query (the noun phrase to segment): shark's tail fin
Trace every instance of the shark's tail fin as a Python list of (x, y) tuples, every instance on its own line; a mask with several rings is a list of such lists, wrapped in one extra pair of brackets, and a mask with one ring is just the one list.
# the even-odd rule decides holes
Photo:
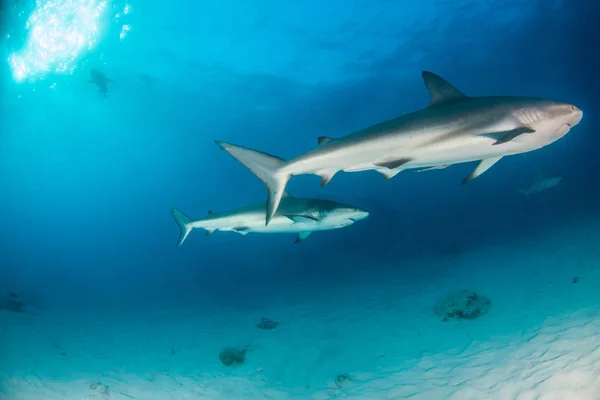
[(177, 208), (172, 208), (172, 215), (178, 225), (180, 229), (180, 234), (179, 239), (177, 243), (177, 247), (181, 246), (188, 236), (192, 229), (191, 222), (192, 224), (192, 219), (190, 218)]
[(245, 166), (260, 179), (264, 182), (267, 188), (268, 196), (266, 214), (266, 224), (267, 226), (275, 214), (279, 205), (290, 175), (281, 172), (281, 167), (285, 164), (285, 160), (269, 154), (250, 149), (220, 141), (214, 141), (220, 148), (225, 150)]

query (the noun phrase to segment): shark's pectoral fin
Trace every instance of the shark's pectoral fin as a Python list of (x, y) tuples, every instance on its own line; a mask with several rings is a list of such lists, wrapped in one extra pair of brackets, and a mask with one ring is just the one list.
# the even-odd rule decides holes
[(249, 233), (250, 229), (251, 228), (243, 226), (240, 226), (232, 228), (232, 232), (233, 231), (242, 235), (245, 235)]
[(334, 139), (330, 138), (332, 137), (321, 136), (319, 137), (318, 138), (318, 145), (321, 145), (326, 143)]
[(435, 170), (439, 170), (447, 168), (447, 167), (451, 165), (449, 164), (445, 165), (439, 165), (417, 170), (416, 172), (425, 172)]
[(485, 172), (490, 168), (497, 162), (502, 158), (502, 156), (498, 157), (490, 158), (481, 160), (475, 168), (462, 182), (463, 185), (471, 181), (479, 176)]
[(323, 170), (315, 172), (317, 173), (315, 174), (321, 177), (321, 179), (320, 186), (323, 187), (329, 183), (333, 177), (338, 171), (336, 170)]
[(534, 133), (535, 130), (528, 127), (520, 127), (515, 129), (507, 131), (496, 132), (488, 133), (482, 135), (496, 140), (492, 145), (498, 145), (506, 143), (511, 141), (517, 137), (523, 134), (528, 133)]
[(413, 160), (410, 158), (399, 158), (397, 159), (387, 159), (377, 162), (374, 163), (375, 166), (387, 168), (391, 170), (395, 169)]
[(284, 215), (295, 223), (313, 223), (318, 220), (318, 218), (308, 215)]
[(302, 242), (308, 237), (311, 235), (312, 231), (307, 231), (305, 232), (299, 232), (297, 236), (294, 243), (297, 244)]
[(434, 73), (427, 71), (423, 71), (422, 76), (425, 84), (431, 96), (430, 106), (433, 105), (445, 102), (453, 101), (467, 97), (460, 91), (444, 79)]
[(399, 168), (397, 169), (377, 169), (376, 171), (380, 173), (384, 176), (386, 180), (388, 180), (392, 178), (400, 172), (403, 170)]

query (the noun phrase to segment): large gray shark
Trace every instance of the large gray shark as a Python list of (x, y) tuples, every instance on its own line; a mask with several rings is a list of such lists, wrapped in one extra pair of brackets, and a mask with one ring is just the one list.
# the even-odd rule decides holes
[(528, 97), (468, 97), (438, 75), (425, 71), (421, 74), (432, 98), (428, 107), (338, 138), (319, 137), (319, 147), (287, 161), (272, 155), (220, 141), (215, 142), (249, 169), (266, 184), (268, 195), (266, 224), (274, 216), (288, 181), (293, 175), (314, 174), (321, 177), (321, 186), (326, 185), (338, 171), (355, 172), (375, 169), (389, 179), (402, 170), (415, 168), (438, 169), (454, 164), (475, 161), (480, 161), (472, 172), (463, 180), (463, 184), (469, 182), (485, 172), (503, 157), (532, 151), (550, 144), (567, 134), (582, 119), (582, 110), (570, 104)]
[(244, 235), (250, 232), (265, 233), (297, 233), (296, 244), (307, 238), (312, 232), (342, 228), (351, 225), (355, 222), (366, 218), (370, 213), (359, 208), (332, 201), (319, 199), (296, 198), (284, 191), (277, 211), (267, 227), (266, 221), (265, 204), (261, 203), (221, 213), (216, 213), (209, 211), (209, 215), (204, 218), (193, 220), (176, 208), (172, 208), (172, 214), (180, 229), (180, 235), (177, 246), (181, 246), (193, 228), (199, 228), (205, 230), (208, 236), (215, 231), (232, 231)]

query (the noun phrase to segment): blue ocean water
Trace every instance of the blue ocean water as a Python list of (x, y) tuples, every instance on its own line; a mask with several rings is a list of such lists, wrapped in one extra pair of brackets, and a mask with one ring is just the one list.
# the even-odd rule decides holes
[[(581, 392), (563, 392), (576, 386), (571, 379), (553, 383), (554, 396), (534, 393), (547, 378), (503, 391), (526, 368), (520, 365), (504, 376), (493, 362), (505, 358), (499, 337), (519, 355), (519, 339), (550, 326), (555, 336), (527, 354), (599, 354), (600, 343), (583, 339), (552, 347), (567, 326), (596, 327), (599, 320), (600, 161), (596, 131), (600, 64), (599, 3), (590, 1), (347, 1), (281, 3), (272, 1), (145, 1), (3, 1), (0, 22), (0, 294), (16, 293), (26, 306), (24, 314), (0, 310), (0, 399), (68, 399), (109, 396), (100, 389), (110, 386), (111, 398), (163, 399), (230, 398), (380, 398), (459, 399), (593, 398), (600, 393), (597, 363), (561, 365), (549, 375), (578, 373)], [(459, 183), (475, 167), (472, 162), (422, 174), (405, 170), (389, 181), (376, 172), (339, 173), (322, 189), (316, 176), (293, 177), (287, 188), (292, 195), (340, 201), (369, 211), (369, 217), (346, 228), (316, 233), (294, 245), (295, 235), (193, 231), (181, 247), (176, 247), (179, 230), (170, 213), (174, 206), (194, 218), (267, 200), (264, 184), (212, 141), (223, 140), (289, 158), (317, 147), (318, 136), (337, 137), (427, 106), (430, 98), (421, 76), (423, 69), (437, 73), (468, 95), (534, 96), (571, 103), (584, 110), (583, 120), (559, 141), (534, 152), (507, 157), (467, 186)], [(466, 288), (491, 298), (491, 311), (474, 321), (442, 322), (432, 313), (437, 299)], [(497, 351), (494, 361), (486, 361), (488, 381), (464, 389), (451, 372), (469, 370), (461, 361)], [(244, 364), (226, 368), (217, 357), (223, 346), (251, 346)], [(514, 189), (527, 188), (539, 178), (562, 176), (559, 185), (526, 198)], [(93, 68), (111, 78), (105, 98), (89, 80)], [(272, 332), (255, 327), (263, 316), (281, 322)], [(441, 371), (422, 365), (437, 354), (450, 354), (433, 362)], [(37, 26), (30, 19), (38, 10), (45, 23)], [(421, 374), (402, 376), (418, 367)]]

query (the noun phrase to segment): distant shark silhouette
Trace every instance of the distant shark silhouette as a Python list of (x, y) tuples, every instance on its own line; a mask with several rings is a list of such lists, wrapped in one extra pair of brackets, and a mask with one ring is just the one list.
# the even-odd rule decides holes
[(154, 79), (149, 75), (145, 73), (140, 73), (140, 79), (145, 86), (149, 87), (153, 87), (154, 85)]
[(90, 69), (90, 78), (89, 83), (95, 84), (98, 88), (101, 95), (106, 98), (108, 91), (108, 83), (114, 83), (114, 81), (106, 76), (104, 73), (96, 69)]
[(562, 179), (562, 177), (551, 177), (545, 178), (541, 177), (537, 179), (533, 182), (529, 188), (523, 189), (515, 189), (524, 195), (528, 199), (533, 194), (549, 189), (558, 185)]

